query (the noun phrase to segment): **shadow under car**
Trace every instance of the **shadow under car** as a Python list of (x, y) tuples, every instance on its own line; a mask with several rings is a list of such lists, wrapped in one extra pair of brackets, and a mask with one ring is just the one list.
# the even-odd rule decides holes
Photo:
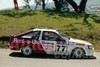
[(33, 54), (30, 56), (25, 56), (20, 52), (13, 52), (8, 55), (11, 57), (24, 58), (31, 58), (44, 59), (64, 59), (69, 60), (69, 59), (82, 60), (90, 60), (91, 59), (92, 60), (97, 58), (95, 56), (82, 58), (78, 59), (79, 58), (73, 58), (69, 56), (67, 56), (63, 58), (61, 56), (57, 57), (53, 56), (55, 55), (51, 55), (39, 54)]

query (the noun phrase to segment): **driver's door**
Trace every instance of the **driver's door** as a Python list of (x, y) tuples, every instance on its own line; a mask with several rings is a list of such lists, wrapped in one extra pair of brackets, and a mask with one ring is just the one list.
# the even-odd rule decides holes
[(60, 53), (68, 51), (67, 50), (67, 43), (66, 42), (61, 36), (54, 32), (48, 31), (43, 31), (42, 36), (42, 44), (43, 48), (46, 52), (48, 54), (53, 54), (58, 53), (56, 54)]

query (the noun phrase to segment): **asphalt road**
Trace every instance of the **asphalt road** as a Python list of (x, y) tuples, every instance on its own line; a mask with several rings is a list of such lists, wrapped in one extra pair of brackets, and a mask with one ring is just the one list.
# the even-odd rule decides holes
[(54, 58), (54, 56), (49, 56), (51, 55), (47, 56), (49, 55), (33, 55), (29, 57), (27, 57), (23, 56), (20, 52), (16, 51), (18, 52), (14, 51), (12, 51), (8, 49), (0, 49), (0, 67), (100, 67), (99, 64), (100, 66), (100, 53), (94, 53), (94, 56), (96, 57), (89, 59), (70, 59), (72, 58), (68, 59), (70, 60), (59, 58), (60, 59)]

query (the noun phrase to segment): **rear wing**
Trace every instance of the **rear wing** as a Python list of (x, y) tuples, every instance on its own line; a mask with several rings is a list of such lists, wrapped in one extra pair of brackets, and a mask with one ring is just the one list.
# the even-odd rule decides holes
[(15, 36), (17, 34), (14, 33), (10, 35), (12, 36), (11, 37)]

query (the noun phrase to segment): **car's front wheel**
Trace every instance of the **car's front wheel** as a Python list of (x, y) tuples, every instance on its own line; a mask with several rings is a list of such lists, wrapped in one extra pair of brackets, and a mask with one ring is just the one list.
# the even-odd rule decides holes
[(23, 46), (21, 50), (21, 53), (26, 56), (30, 56), (31, 55), (33, 51), (31, 47), (29, 46)]
[(77, 48), (73, 50), (72, 54), (72, 58), (82, 58), (86, 55), (85, 54), (84, 50), (80, 48)]

